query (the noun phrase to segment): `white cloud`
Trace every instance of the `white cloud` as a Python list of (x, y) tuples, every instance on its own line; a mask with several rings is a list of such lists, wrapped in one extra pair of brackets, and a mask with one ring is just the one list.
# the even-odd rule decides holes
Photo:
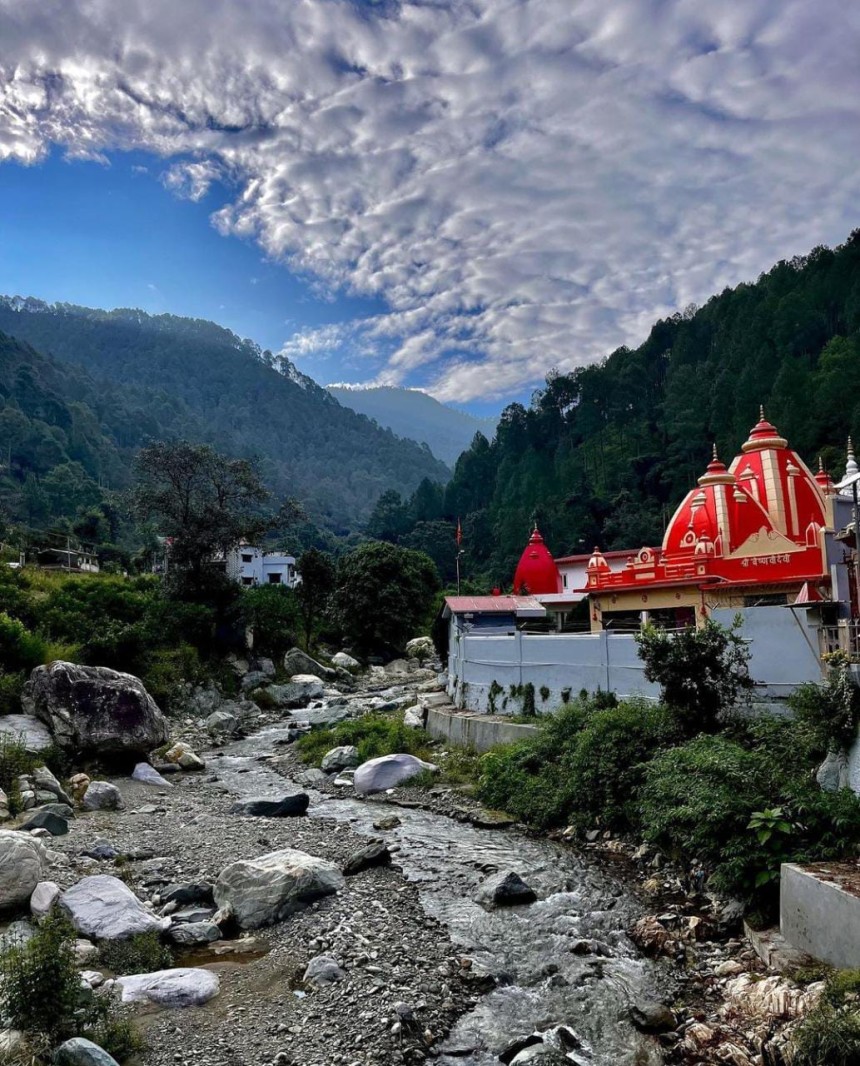
[(324, 331), (303, 331), (284, 346), (291, 359), (345, 345), (367, 359), (377, 382), (419, 382), (445, 401), (509, 394), (537, 380), (550, 365), (568, 369), (642, 337), (652, 321), (818, 243), (839, 241), (858, 223), (860, 118), (860, 7), (832, 0), (539, 0), (394, 0), (374, 6), (341, 0), (184, 1), (166, 0), (0, 0), (0, 157), (35, 163), (56, 143), (74, 157), (98, 158), (111, 149), (143, 149), (165, 157), (168, 186), (199, 200), (214, 180), (230, 179), (236, 194), (213, 220), (221, 232), (253, 237), (265, 252), (330, 288), (383, 298), (390, 313)]

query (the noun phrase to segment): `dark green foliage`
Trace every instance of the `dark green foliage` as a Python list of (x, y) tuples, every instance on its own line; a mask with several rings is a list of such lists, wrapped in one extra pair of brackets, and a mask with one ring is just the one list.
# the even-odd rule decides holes
[(860, 1060), (860, 971), (840, 971), (829, 978), (821, 1001), (801, 1022), (793, 1033), (792, 1045), (794, 1050), (791, 1066), (855, 1066)]
[(10, 1027), (25, 1033), (36, 1051), (47, 1056), (57, 1044), (74, 1036), (81, 1036), (94, 1041), (121, 1061), (142, 1048), (143, 1044), (130, 1022), (120, 1015), (115, 997), (105, 994), (95, 994), (82, 986), (74, 954), (75, 931), (66, 918), (55, 911), (43, 919), (32, 938), (24, 944), (7, 950), (0, 960), (0, 999), (4, 1020)]
[(296, 598), (304, 629), (305, 645), (310, 651), (317, 626), (329, 607), (336, 581), (336, 569), (331, 556), (315, 548), (310, 548), (302, 554), (297, 562), (297, 568), (301, 576), (301, 582), (296, 591)]
[(241, 617), (245, 625), (253, 630), (255, 651), (266, 656), (279, 657), (296, 644), (301, 622), (297, 598), (293, 591), (282, 585), (265, 585), (243, 591), (240, 603)]
[(503, 694), (504, 690), (502, 686), (494, 679), (491, 683), (488, 690), (488, 714), (494, 714), (498, 711), (497, 702), (499, 697)]
[(411, 754), (421, 757), (426, 756), (430, 738), (426, 731), (405, 726), (400, 715), (371, 714), (357, 720), (344, 722), (331, 729), (313, 731), (299, 740), (298, 747), (303, 759), (318, 766), (326, 752), (335, 747), (349, 745), (357, 747), (361, 762), (384, 755), (398, 753)]
[(38, 759), (26, 749), (24, 736), (13, 736), (4, 732), (0, 737), (0, 789), (6, 793), (11, 814), (19, 813), (21, 801), (18, 785), (18, 777), (23, 774), (29, 774), (42, 760)]
[(338, 568), (334, 605), (337, 620), (347, 640), (361, 652), (381, 651), (388, 652), (400, 650), (430, 622), (430, 612), (440, 583), (437, 571), (431, 560), (421, 553), (379, 541), (370, 541), (341, 558)]
[(760, 404), (790, 442), (810, 461), (820, 454), (833, 473), (842, 466), (845, 437), (860, 434), (860, 236), (856, 232), (839, 249), (815, 248), (809, 255), (776, 265), (754, 283), (725, 290), (700, 307), (658, 322), (638, 349), (619, 348), (598, 364), (551, 374), (528, 408), (513, 403), (502, 414), (493, 442), (479, 434), (458, 460), (446, 489), (441, 518), (453, 525), (460, 516), (464, 535), (463, 574), (509, 588), (517, 561), (527, 541), (533, 513), (554, 554), (587, 553), (595, 543), (608, 550), (660, 544), (668, 515), (703, 471), (715, 441), (722, 455), (735, 455), (757, 419)]
[(101, 965), (116, 975), (122, 975), (154, 972), (171, 967), (173, 963), (173, 956), (170, 948), (161, 942), (157, 932), (138, 933), (128, 939), (103, 941), (100, 946), (99, 959)]
[(27, 672), (44, 662), (47, 651), (45, 641), (30, 631), (20, 621), (0, 612), (0, 670), (8, 673)]
[(708, 619), (701, 628), (689, 627), (673, 633), (649, 626), (636, 636), (640, 657), (643, 661), (645, 678), (661, 685), (663, 701), (676, 712), (681, 725), (688, 734), (715, 730), (722, 718), (735, 707), (742, 693), (753, 686), (748, 669), (750, 654), (746, 644), (739, 635), (739, 625), (728, 629)]
[[(23, 304), (0, 298), (0, 330), (52, 355), (49, 359), (4, 336), (0, 340), (0, 455), (5, 460), (10, 448), (14, 474), (7, 485), (14, 490), (16, 515), (34, 524), (68, 503), (67, 474), (45, 487), (41, 480), (56, 467), (79, 462), (89, 490), (106, 483), (113, 489), (127, 487), (131, 454), (148, 439), (185, 439), (209, 444), (234, 457), (260, 456), (267, 483), (277, 496), (295, 493), (306, 503), (313, 519), (338, 531), (365, 520), (379, 495), (388, 489), (411, 493), (425, 476), (443, 482), (449, 471), (425, 447), (398, 437), (336, 402), (331, 395), (282, 360), (210, 322), (125, 310), (107, 312), (28, 299)], [(74, 505), (87, 504), (96, 494), (88, 490)], [(4, 355), (3, 343), (14, 349)]]
[[(661, 752), (649, 765), (641, 795), (641, 823), (646, 837), (686, 863), (697, 857), (712, 871), (716, 889), (748, 899), (763, 891), (767, 900), (780, 862), (807, 862), (834, 859), (854, 851), (860, 841), (860, 801), (848, 790), (832, 793), (821, 792), (812, 776), (814, 764), (810, 762), (809, 733), (791, 721), (773, 720), (749, 724), (737, 739), (724, 735), (698, 737), (681, 746)], [(768, 819), (778, 830), (764, 839), (761, 830)]]
[(789, 697), (789, 702), (798, 719), (808, 724), (822, 752), (846, 750), (856, 740), (860, 718), (860, 693), (853, 681), (847, 664), (841, 663), (832, 664), (824, 684), (809, 684), (801, 686)]
[(644, 775), (644, 765), (659, 747), (673, 742), (678, 732), (671, 714), (661, 706), (638, 700), (625, 701), (614, 707), (603, 708), (596, 702), (587, 698), (562, 709), (557, 715), (541, 719), (541, 733), (534, 739), (488, 754), (483, 761), (478, 793), (482, 801), (544, 828), (569, 823), (584, 826), (597, 822), (610, 828), (627, 828), (637, 823), (637, 793)]

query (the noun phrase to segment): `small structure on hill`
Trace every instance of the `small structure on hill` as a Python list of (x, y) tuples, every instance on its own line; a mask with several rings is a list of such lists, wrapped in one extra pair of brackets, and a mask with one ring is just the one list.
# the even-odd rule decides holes
[(280, 551), (264, 551), (258, 547), (242, 543), (226, 555), (226, 573), (234, 580), (245, 586), (274, 585), (282, 585), (289, 588), (295, 588), (302, 580), (296, 569), (296, 560), (293, 555)]

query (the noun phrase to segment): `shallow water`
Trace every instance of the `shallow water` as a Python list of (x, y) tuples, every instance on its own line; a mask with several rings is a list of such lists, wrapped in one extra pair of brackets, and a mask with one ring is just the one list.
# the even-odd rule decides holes
[[(352, 798), (332, 799), (306, 788), (312, 798), (308, 816), (334, 819), (367, 836), (380, 836), (371, 823), (384, 814), (397, 813), (402, 825), (384, 836), (401, 847), (395, 858), (408, 880), (416, 884), (425, 910), (446, 926), (453, 941), (480, 967), (499, 978), (501, 983), (462, 1018), (443, 1046), (440, 1064), (497, 1065), (498, 1053), (518, 1037), (562, 1023), (572, 1028), (588, 1047), (595, 1066), (649, 1066), (663, 1061), (651, 1042), (637, 1033), (626, 1019), (630, 1002), (658, 996), (664, 980), (657, 965), (641, 958), (624, 931), (642, 911), (618, 881), (575, 852), (542, 839), (532, 839), (515, 830), (483, 830), (422, 810), (385, 806)], [(256, 760), (263, 754), (277, 754), (286, 730), (275, 726), (229, 746), (222, 757), (209, 761), (227, 787), (243, 796), (285, 793), (285, 779)], [(472, 898), (487, 871), (515, 868), (538, 893), (538, 903), (488, 912)], [(572, 954), (571, 947), (579, 939), (594, 939), (607, 946), (608, 956)]]

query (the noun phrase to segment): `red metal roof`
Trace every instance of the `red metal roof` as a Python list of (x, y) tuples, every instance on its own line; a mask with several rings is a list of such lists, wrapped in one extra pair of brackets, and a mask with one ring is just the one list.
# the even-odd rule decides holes
[(476, 613), (489, 614), (514, 614), (526, 611), (534, 611), (541, 615), (545, 613), (543, 606), (536, 598), (529, 596), (452, 596), (446, 598), (445, 603), (448, 610), (454, 614)]

